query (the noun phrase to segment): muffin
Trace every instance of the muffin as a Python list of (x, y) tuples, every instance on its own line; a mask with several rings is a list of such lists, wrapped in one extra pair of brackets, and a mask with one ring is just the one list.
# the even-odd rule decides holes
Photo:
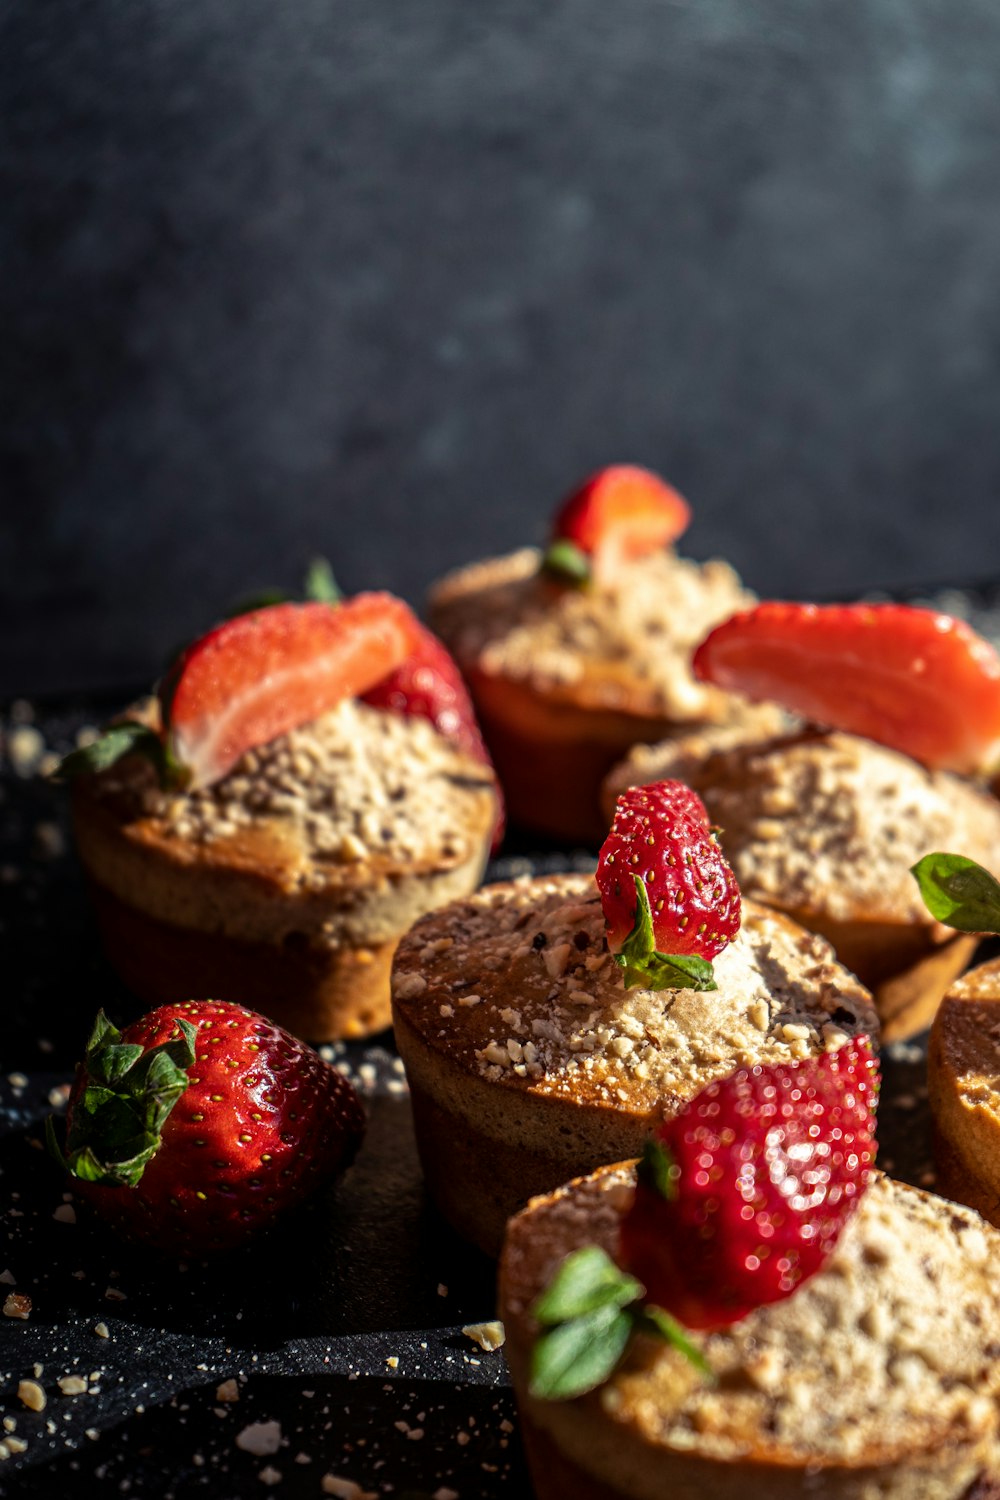
[(500, 1244), (506, 1218), (531, 1197), (598, 1165), (638, 1154), (648, 1133), (710, 1080), (747, 1063), (801, 1057), (842, 1045), (846, 1037), (878, 1031), (867, 990), (835, 962), (828, 943), (754, 902), (744, 902), (742, 930), (715, 962), (716, 991), (627, 989), (607, 947), (601, 898), (591, 876), (567, 875), (497, 884), (422, 919), (400, 944), (393, 971), (393, 1024), (410, 1086), (418, 1146), (428, 1187), (442, 1213), (458, 1232), (492, 1254)]
[(808, 728), (786, 736), (737, 740), (708, 732), (635, 749), (606, 779), (604, 802), (609, 808), (624, 788), (668, 776), (686, 780), (703, 799), (742, 889), (755, 899), (782, 911), (831, 942), (840, 961), (874, 991), (886, 1041), (908, 1035), (928, 1024), (945, 989), (970, 961), (977, 939), (936, 923), (925, 907), (909, 869), (922, 856), (939, 848), (960, 847), (989, 868), (1000, 870), (1000, 805), (974, 784), (950, 773), (929, 771), (907, 756), (854, 735)]
[(1000, 964), (1000, 959), (977, 966), (956, 982), (946, 994), (933, 1024), (928, 1051), (928, 1088), (933, 1121), (938, 1187), (943, 1193), (977, 1209), (990, 1222), (1000, 1226)]
[(76, 837), (109, 956), (130, 989), (149, 1006), (179, 995), (230, 999), (261, 1011), (311, 1041), (363, 1035), (388, 1024), (390, 959), (401, 935), (424, 913), (475, 888), (482, 874), (499, 813), (496, 784), (453, 664), (399, 601), (383, 596), (363, 596), (342, 605), (281, 606), (228, 622), (190, 649), (159, 695), (104, 738), (116, 753), (115, 735), (128, 735), (123, 756), (107, 766), (99, 744), (75, 770), (73, 809)]
[(616, 1256), (621, 1218), (631, 1202), (634, 1176), (628, 1164), (607, 1167), (535, 1201), (509, 1225), (500, 1268), (499, 1310), (537, 1500), (656, 1500), (667, 1494), (680, 1500), (814, 1496), (827, 1500), (984, 1500), (998, 1493), (1000, 1466), (995, 1348), (1000, 1334), (1000, 1298), (991, 1269), (1000, 1251), (1000, 1237), (974, 1213), (877, 1175), (824, 1267), (784, 1301), (758, 1308), (726, 1330), (689, 1335), (716, 1377), (707, 1383), (675, 1349), (640, 1337), (604, 1386), (572, 1401), (542, 1401), (528, 1393), (528, 1369), (537, 1328), (530, 1309), (567, 1253), (591, 1243)]
[[(732, 568), (720, 560), (694, 564), (660, 545), (650, 551), (614, 556), (613, 565), (593, 568), (582, 582), (550, 567), (550, 554), (531, 547), (454, 571), (433, 588), (427, 605), (429, 622), (451, 650), (465, 675), (504, 790), (512, 822), (569, 842), (596, 842), (604, 835), (598, 795), (602, 778), (631, 745), (699, 724), (759, 723), (775, 731), (784, 720), (772, 706), (751, 708), (743, 699), (693, 678), (690, 652), (710, 627), (752, 601)], [(571, 529), (563, 518), (579, 496), (572, 498), (556, 521), (556, 534)], [(617, 470), (607, 470), (578, 493), (585, 495)], [(644, 476), (651, 485), (667, 490), (653, 475)]]

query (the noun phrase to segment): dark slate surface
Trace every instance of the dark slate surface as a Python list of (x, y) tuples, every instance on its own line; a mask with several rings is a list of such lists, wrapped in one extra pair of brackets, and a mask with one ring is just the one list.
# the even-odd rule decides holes
[(327, 550), (349, 587), (391, 584), (415, 599), (441, 567), (536, 536), (558, 492), (593, 465), (629, 457), (664, 469), (697, 503), (690, 552), (729, 554), (762, 592), (843, 593), (878, 582), (989, 573), (1000, 548), (1000, 304), (997, 296), (1000, 9), (989, 0), (872, 0), (834, 7), (817, 0), (504, 0), (426, 0), (416, 7), (362, 0), (9, 0), (0, 13), (0, 263), (0, 558), (0, 688), (34, 691), (150, 677), (175, 639), (197, 630), (216, 603), (271, 577), (290, 583), (311, 551)]
[[(32, 1298), (29, 1320), (0, 1319), (0, 1411), (26, 1449), (0, 1461), (0, 1497), (18, 1500), (125, 1495), (160, 1500), (229, 1500), (268, 1492), (269, 1471), (278, 1471), (276, 1494), (315, 1500), (325, 1473), (352, 1479), (373, 1495), (426, 1500), (447, 1489), (463, 1500), (528, 1500), (531, 1493), (517, 1434), (515, 1408), (502, 1353), (486, 1354), (461, 1333), (462, 1325), (494, 1316), (494, 1265), (455, 1237), (425, 1199), (402, 1072), (390, 1035), (329, 1050), (363, 1092), (370, 1117), (366, 1141), (348, 1174), (269, 1237), (218, 1264), (177, 1265), (122, 1246), (81, 1208), (75, 1223), (54, 1218), (73, 1198), (42, 1146), (44, 1117), (63, 1106), (72, 1067), (99, 1004), (121, 1023), (138, 1009), (103, 961), (88, 910), (78, 867), (68, 848), (65, 793), (35, 777), (16, 777), (8, 764), (0, 778), (0, 889), (6, 1001), (0, 1074), (0, 1301), (13, 1289)], [(921, 1047), (898, 1046), (887, 1056), (881, 1126), (882, 1163), (913, 1183), (930, 1184)], [(63, 750), (94, 705), (43, 708), (34, 719), (48, 746)], [(529, 858), (507, 855), (493, 866), (494, 877), (589, 863), (589, 855), (551, 854)], [(281, 1447), (254, 1457), (235, 1441), (250, 1424), (279, 1422)], [(31, 1413), (17, 1397), (18, 1382), (34, 1377), (47, 1393), (46, 1410)], [(66, 1374), (84, 1377), (87, 1391), (64, 1396), (56, 1383)], [(236, 1378), (240, 1401), (220, 1404), (218, 1386)]]

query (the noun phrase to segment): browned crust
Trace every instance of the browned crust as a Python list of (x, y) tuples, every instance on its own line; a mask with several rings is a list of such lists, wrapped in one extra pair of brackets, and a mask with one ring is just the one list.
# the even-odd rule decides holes
[(934, 1126), (934, 1148), (940, 1190), (957, 1201), (968, 1204), (1000, 1228), (1000, 1089), (997, 1084), (997, 1070), (1000, 1059), (1000, 959), (973, 968), (954, 984), (942, 1002), (934, 1022), (928, 1046), (928, 1091)]
[(389, 978), (396, 942), (331, 947), (310, 942), (303, 933), (279, 944), (240, 940), (221, 933), (206, 933), (164, 922), (126, 904), (92, 880), (90, 888), (108, 958), (129, 989), (148, 1007), (188, 998), (210, 998), (230, 1001), (264, 1013), (294, 1033), (316, 1043), (362, 1036), (384, 1029), (390, 1022)]

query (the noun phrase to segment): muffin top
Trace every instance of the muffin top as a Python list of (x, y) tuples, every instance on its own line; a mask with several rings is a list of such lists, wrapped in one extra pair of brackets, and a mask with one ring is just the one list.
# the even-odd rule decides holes
[(482, 844), (496, 810), (492, 772), (456, 748), (424, 718), (404, 716), (349, 699), (315, 720), (250, 751), (219, 782), (186, 795), (161, 790), (150, 763), (135, 756), (88, 780), (87, 792), (137, 838), (205, 862), (256, 859), (260, 865), (285, 865), (290, 879), (307, 888), (335, 883), (342, 874), (360, 880), (386, 870), (462, 864)]
[(928, 771), (910, 758), (870, 741), (839, 732), (805, 730), (794, 735), (763, 740), (716, 740), (711, 732), (638, 748), (610, 774), (605, 787), (609, 801), (625, 787), (669, 777), (684, 780), (701, 795), (743, 892), (793, 912), (822, 912), (838, 922), (862, 917), (923, 925), (933, 924), (909, 868), (925, 854), (953, 848), (1000, 872), (1000, 802), (954, 774)]
[(790, 1060), (841, 1046), (847, 1037), (864, 1032), (877, 1037), (878, 1024), (866, 989), (834, 960), (829, 944), (776, 913), (746, 902), (741, 932), (715, 962), (716, 991), (624, 989), (621, 971), (608, 953), (599, 894), (592, 876), (566, 875), (493, 885), (422, 920), (400, 944), (393, 976), (393, 1003), (430, 1049), (451, 1066), (500, 1086), (567, 1098), (614, 1110), (624, 1107), (671, 1113), (708, 1082), (742, 1065)]
[(694, 679), (690, 664), (691, 652), (711, 627), (754, 602), (729, 564), (715, 560), (700, 565), (663, 550), (622, 565), (613, 583), (581, 588), (561, 585), (539, 570), (540, 552), (527, 547), (509, 555), (468, 566), (449, 575), (434, 588), (429, 603), (429, 622), (465, 668), (523, 683), (552, 696), (603, 709), (623, 708), (677, 721), (723, 720), (749, 708), (743, 700)]
[[(786, 1300), (759, 1309), (725, 1331), (692, 1335), (718, 1378), (708, 1387), (676, 1350), (641, 1339), (609, 1382), (581, 1401), (547, 1404), (547, 1422), (614, 1423), (621, 1462), (633, 1462), (632, 1440), (639, 1440), (641, 1462), (650, 1463), (650, 1447), (729, 1461), (746, 1456), (783, 1463), (901, 1462), (950, 1438), (959, 1441), (996, 1431), (1000, 1369), (993, 1355), (1000, 1329), (1000, 1296), (990, 1269), (1000, 1251), (1000, 1236), (973, 1212), (877, 1175), (824, 1268)], [(534, 1202), (510, 1224), (501, 1270), (501, 1311), (509, 1339), (525, 1350), (535, 1331), (528, 1309), (563, 1257), (582, 1244), (596, 1243), (615, 1256), (621, 1215), (630, 1202), (634, 1176), (630, 1165), (606, 1168)]]

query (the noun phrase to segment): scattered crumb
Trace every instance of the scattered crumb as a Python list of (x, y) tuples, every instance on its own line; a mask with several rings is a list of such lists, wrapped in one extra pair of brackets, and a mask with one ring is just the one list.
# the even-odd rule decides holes
[(31, 1298), (25, 1295), (15, 1293), (11, 1293), (6, 1298), (3, 1305), (3, 1315), (7, 1317), (25, 1320), (29, 1318), (32, 1308)]
[(109, 1336), (109, 1331), (107, 1326), (102, 1320), (94, 1326), (93, 1332), (99, 1337), (106, 1340)]
[(250, 1424), (239, 1432), (235, 1439), (236, 1446), (257, 1456), (267, 1456), (277, 1452), (280, 1446), (282, 1435), (280, 1422), (274, 1420)]
[(336, 1497), (336, 1500), (378, 1500), (377, 1492), (364, 1490), (360, 1485), (350, 1480), (328, 1473), (321, 1478), (321, 1489), (324, 1494)]
[(399, 1359), (396, 1355), (387, 1357), (385, 1362), (388, 1367), (394, 1370), (398, 1368), (399, 1363)]
[(82, 1394), (87, 1391), (87, 1382), (83, 1378), (73, 1375), (68, 1375), (59, 1378), (57, 1382), (59, 1389), (64, 1395), (71, 1396)]
[(22, 1403), (32, 1411), (39, 1412), (45, 1409), (47, 1402), (46, 1394), (37, 1381), (29, 1380), (20, 1380), (18, 1387), (17, 1394)]
[(57, 1207), (53, 1213), (52, 1218), (57, 1222), (69, 1224), (76, 1224), (77, 1220), (76, 1211), (72, 1204), (65, 1203)]
[(487, 1322), (463, 1326), (462, 1333), (478, 1345), (484, 1352), (491, 1353), (502, 1347), (505, 1341), (505, 1333), (503, 1325), (498, 1319)]
[(234, 1403), (239, 1401), (239, 1388), (236, 1379), (231, 1378), (219, 1384), (216, 1390), (216, 1400), (222, 1403)]
[(281, 1483), (282, 1477), (281, 1471), (269, 1465), (259, 1472), (258, 1479), (266, 1485), (271, 1486)]
[(127, 1300), (126, 1294), (117, 1288), (110, 1286), (106, 1288), (104, 1295), (106, 1300), (121, 1301)]
[(442, 1298), (448, 1296), (448, 1286), (442, 1283), (437, 1286), (437, 1295)]
[(7, 1285), (16, 1285), (16, 1279), (9, 1269), (5, 1269), (0, 1275), (0, 1283)]

